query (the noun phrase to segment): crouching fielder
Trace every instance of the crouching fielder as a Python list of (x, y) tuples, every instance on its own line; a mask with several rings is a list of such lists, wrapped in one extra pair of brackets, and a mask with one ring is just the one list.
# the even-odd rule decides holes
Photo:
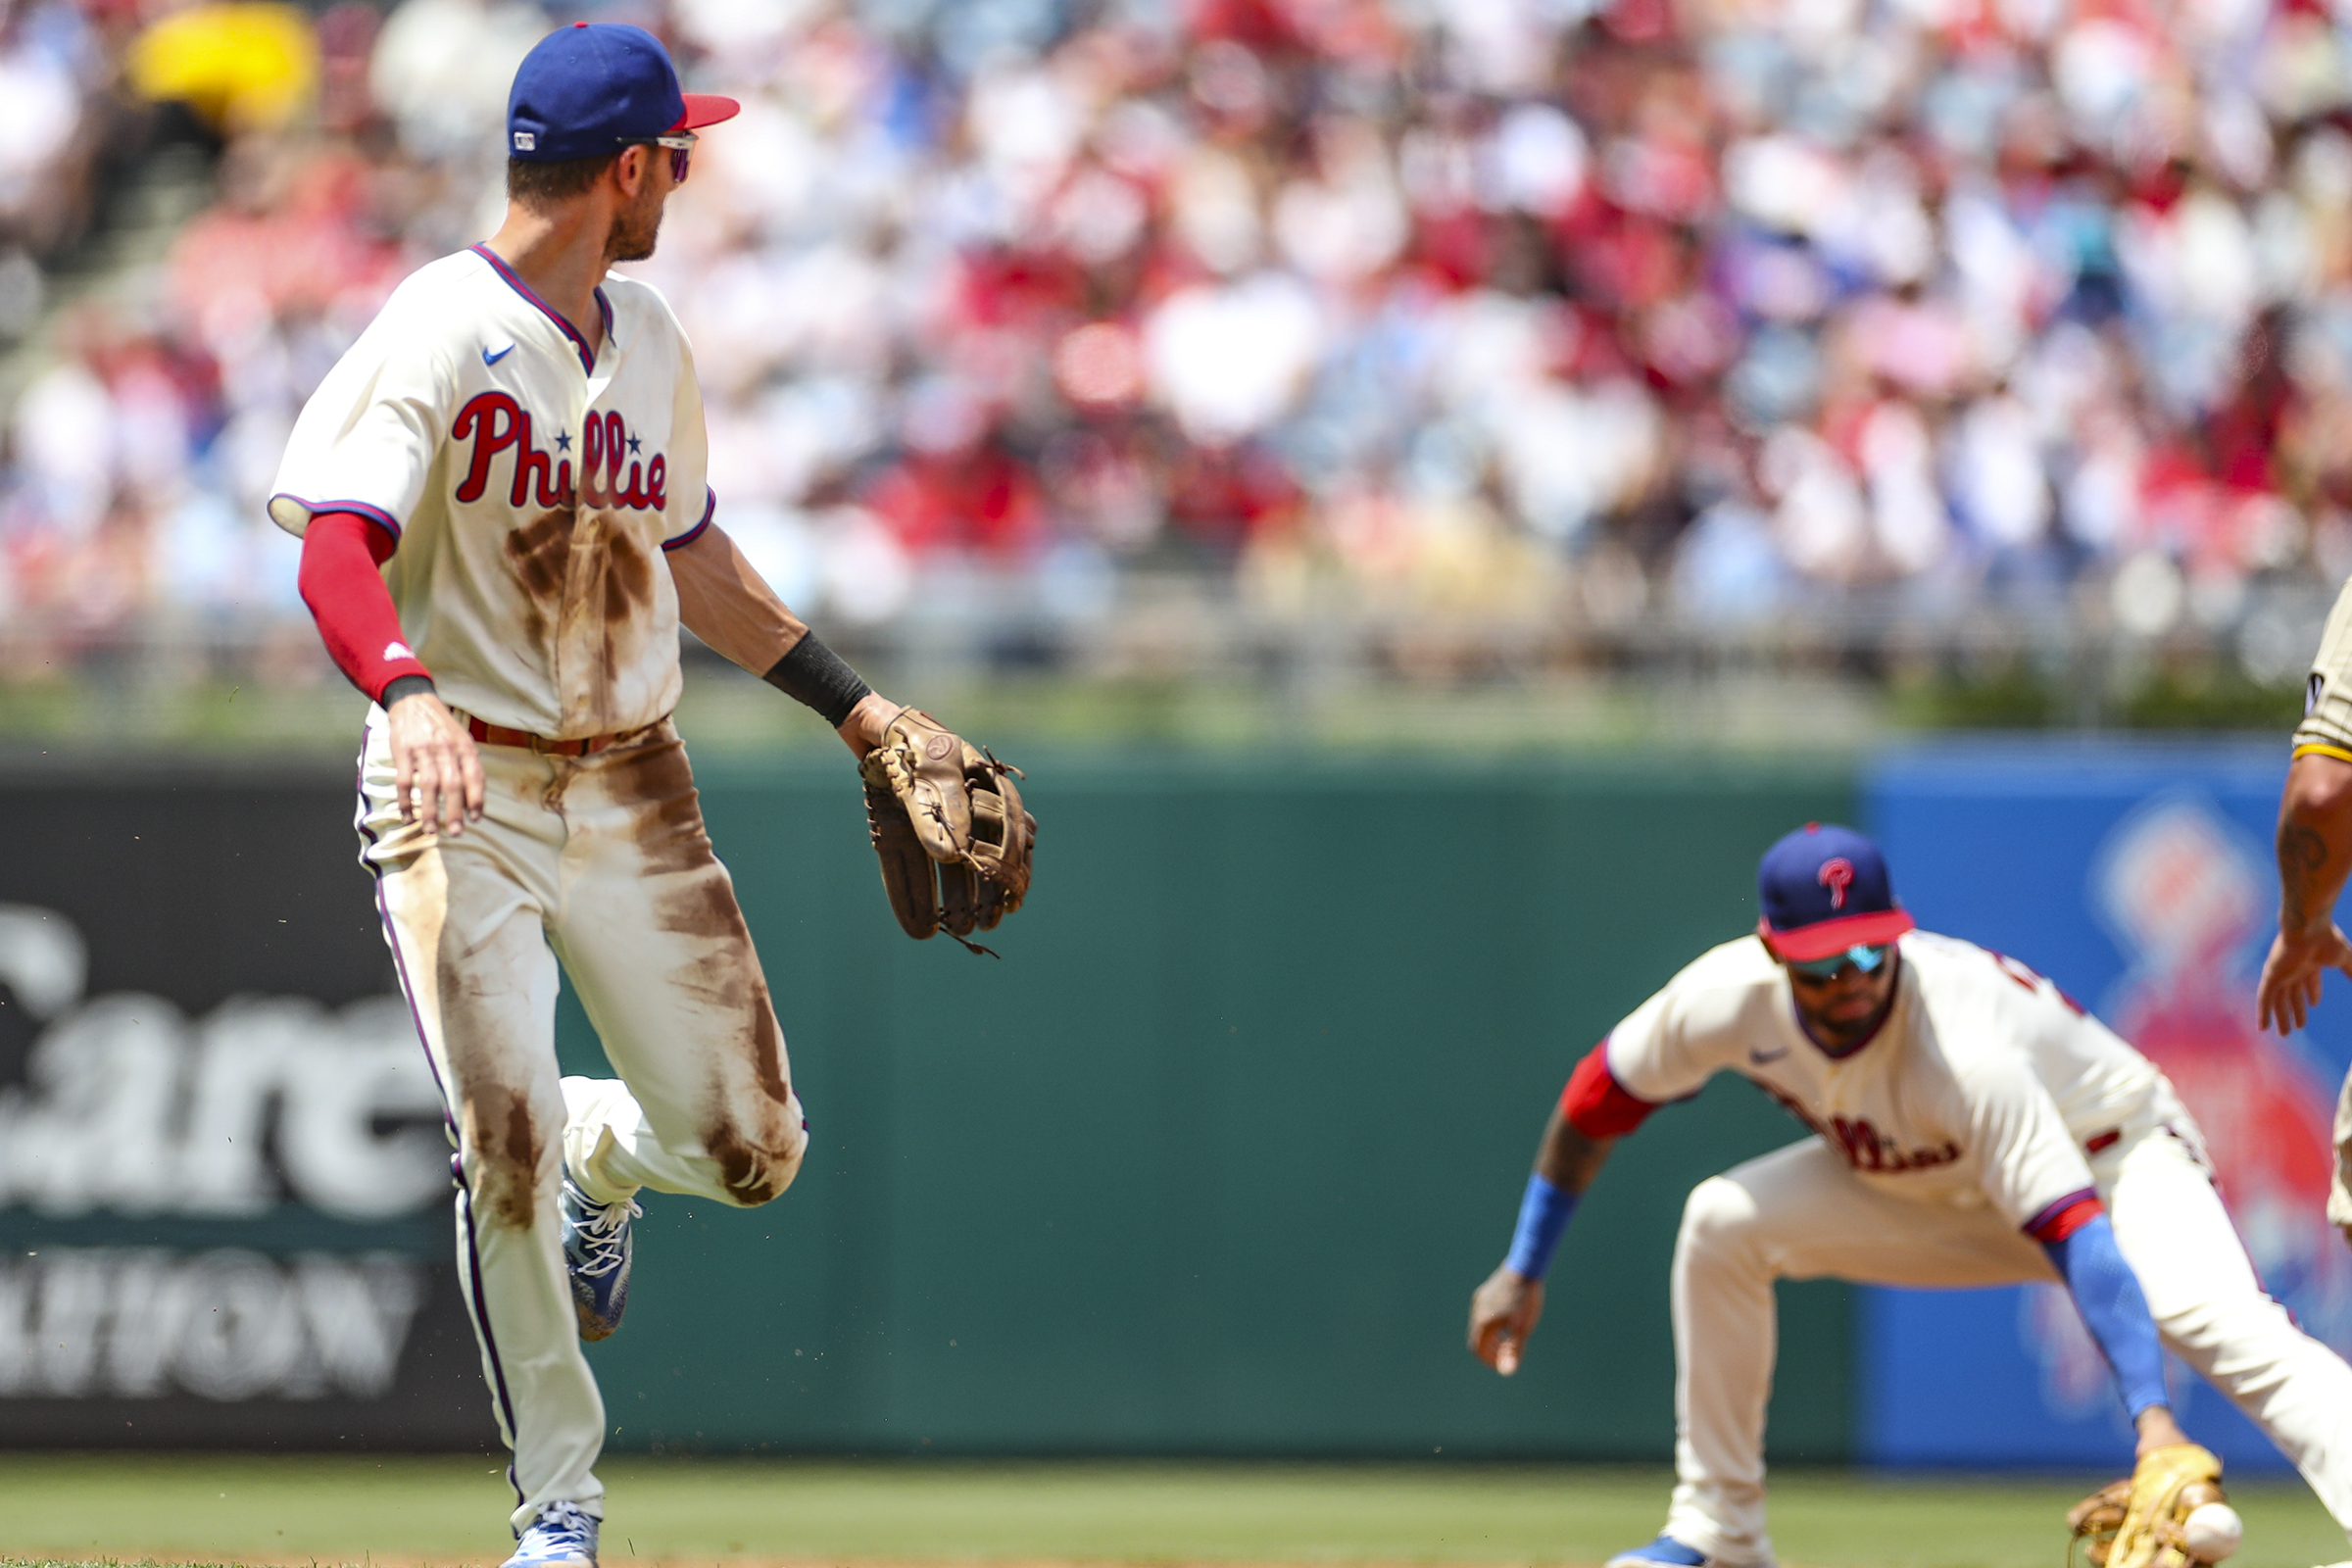
[(1763, 1433), (1776, 1346), (1775, 1280), (1829, 1277), (1897, 1287), (1981, 1287), (2052, 1280), (2065, 1283), (2114, 1371), (2144, 1458), (2186, 1441), (2166, 1402), (2160, 1343), (2211, 1380), (2293, 1460), (2338, 1522), (2352, 1531), (2352, 1369), (2264, 1294), (2214, 1187), (2198, 1130), (2156, 1066), (2025, 965), (1959, 941), (1919, 932), (1896, 903), (1878, 848), (1851, 829), (1814, 825), (1781, 839), (1761, 860), (1759, 932), (1706, 953), (1620, 1024), (1575, 1070), (1544, 1133), (1509, 1255), (1472, 1298), (1470, 1348), (1501, 1374), (1514, 1373), (1543, 1309), (1544, 1273), (1566, 1222), (1618, 1138), (1723, 1068), (1751, 1078), (1818, 1135), (1703, 1181), (1688, 1200), (1672, 1267), (1678, 1478), (1662, 1536), (1612, 1560), (1608, 1568), (1754, 1568), (1774, 1560), (1764, 1513)]

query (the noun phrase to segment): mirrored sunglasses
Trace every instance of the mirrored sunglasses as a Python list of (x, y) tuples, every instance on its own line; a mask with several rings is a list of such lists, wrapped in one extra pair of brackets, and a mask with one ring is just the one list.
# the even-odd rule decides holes
[(1788, 959), (1787, 966), (1792, 974), (1814, 981), (1826, 981), (1836, 978), (1849, 964), (1865, 974), (1873, 973), (1884, 963), (1892, 950), (1893, 944), (1861, 944), (1820, 958), (1800, 961)]
[(673, 185), (683, 183), (687, 177), (692, 151), (698, 139), (695, 133), (688, 131), (655, 138), (654, 145), (669, 150)]

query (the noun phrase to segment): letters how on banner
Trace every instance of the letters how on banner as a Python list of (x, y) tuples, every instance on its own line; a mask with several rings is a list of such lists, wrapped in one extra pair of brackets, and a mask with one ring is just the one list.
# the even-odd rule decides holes
[(440, 1100), (402, 999), (376, 996), (331, 1010), (305, 997), (236, 996), (197, 1018), (153, 994), (84, 995), (89, 954), (82, 934), (57, 910), (0, 905), (0, 984), (37, 1027), (19, 1084), (0, 1090), (0, 1399), (172, 1401), (379, 1401), (392, 1392), (418, 1313), (435, 1294), (449, 1295), (445, 1210), (452, 1180)]

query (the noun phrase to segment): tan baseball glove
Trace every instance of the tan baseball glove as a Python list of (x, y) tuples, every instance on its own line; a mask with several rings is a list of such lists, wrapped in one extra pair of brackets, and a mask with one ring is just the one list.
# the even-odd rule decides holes
[(2068, 1522), (2073, 1537), (2069, 1556), (2077, 1544), (2093, 1568), (2184, 1568), (2201, 1561), (2188, 1550), (2181, 1527), (2188, 1514), (2203, 1503), (2226, 1501), (2220, 1483), (2222, 1463), (2212, 1452), (2192, 1443), (2155, 1448), (2137, 1462), (2132, 1477), (2112, 1482), (2069, 1509)]
[(907, 935), (923, 941), (942, 928), (972, 952), (996, 954), (968, 938), (974, 929), (990, 929), (1020, 906), (1029, 888), (1036, 820), (1024, 808), (1013, 780), (1023, 775), (936, 723), (928, 714), (907, 708), (891, 720), (883, 740), (860, 763), (871, 841), (880, 859), (883, 882), (895, 914)]

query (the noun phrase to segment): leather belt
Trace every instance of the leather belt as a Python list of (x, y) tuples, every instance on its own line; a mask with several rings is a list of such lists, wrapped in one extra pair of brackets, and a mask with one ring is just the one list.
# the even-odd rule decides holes
[(595, 755), (641, 732), (635, 729), (573, 740), (552, 740), (519, 729), (488, 723), (470, 714), (463, 714), (468, 733), (476, 742), (526, 749), (541, 755), (583, 758)]

